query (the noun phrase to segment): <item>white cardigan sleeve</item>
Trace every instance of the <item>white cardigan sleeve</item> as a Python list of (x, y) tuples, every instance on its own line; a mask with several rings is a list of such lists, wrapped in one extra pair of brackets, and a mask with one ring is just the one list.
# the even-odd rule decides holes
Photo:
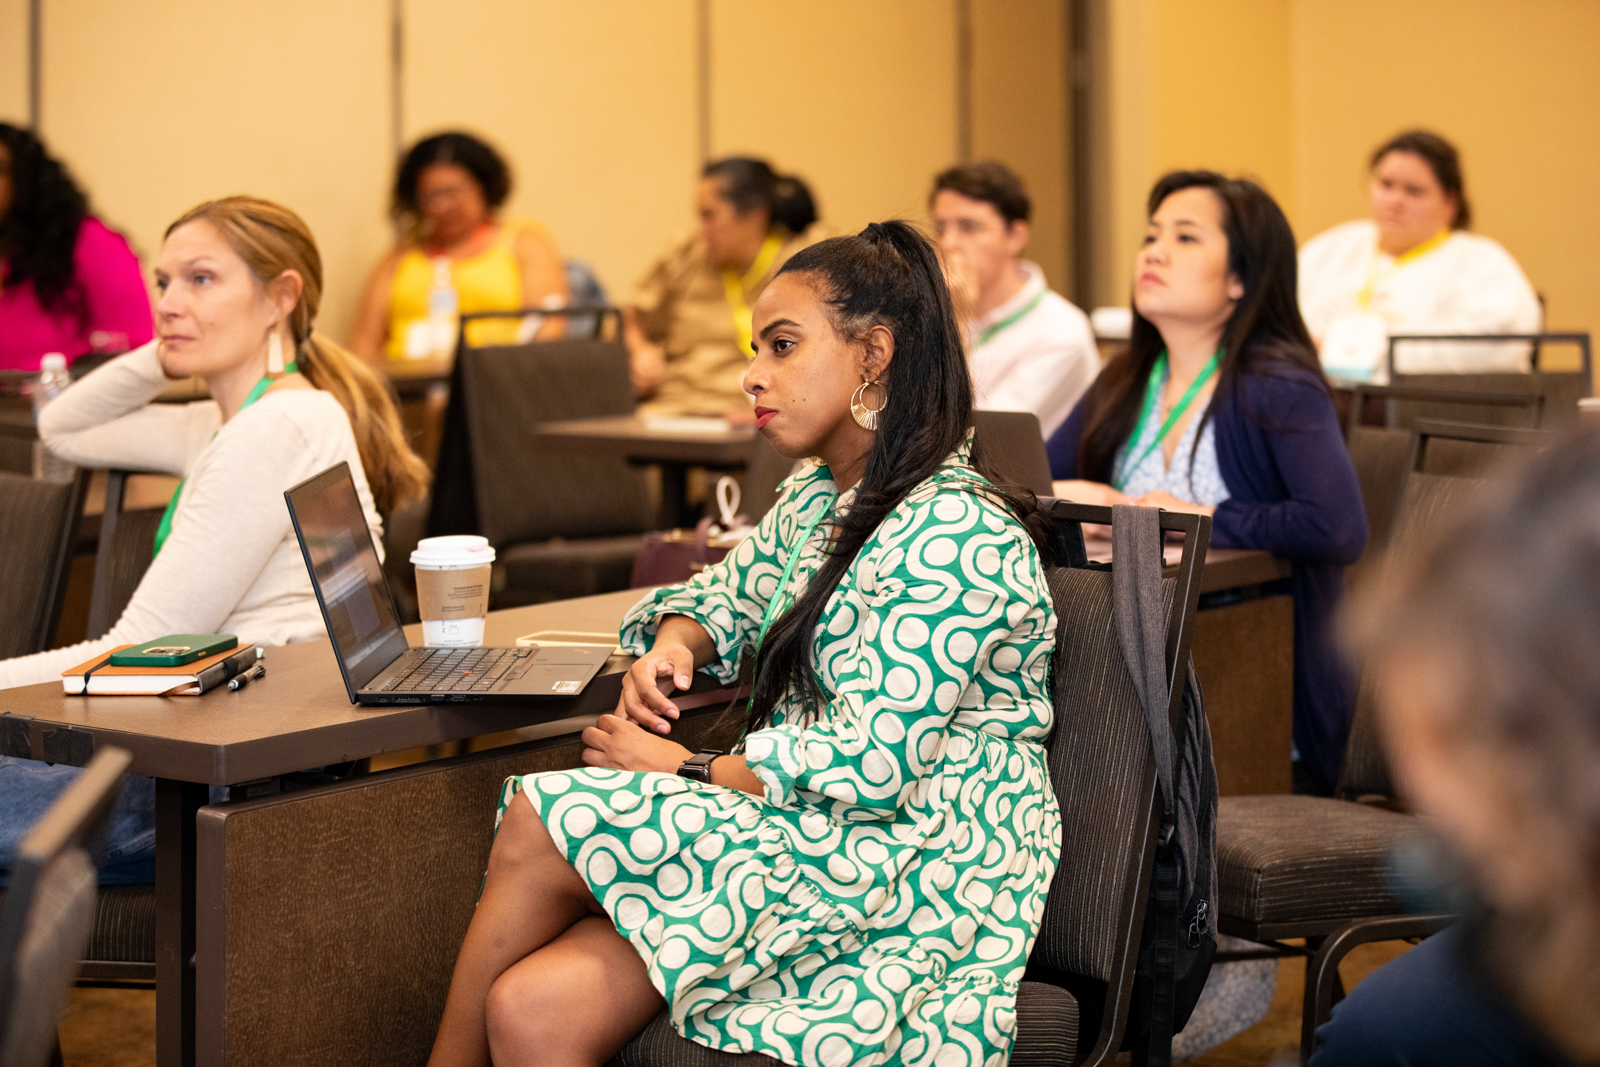
[(151, 404), (169, 384), (156, 355), (157, 342), (153, 341), (110, 362), (75, 383), (40, 413), (40, 435), (49, 451), (80, 466), (138, 470), (187, 475), (191, 464), (221, 426), (220, 410), (212, 400), (186, 404)]

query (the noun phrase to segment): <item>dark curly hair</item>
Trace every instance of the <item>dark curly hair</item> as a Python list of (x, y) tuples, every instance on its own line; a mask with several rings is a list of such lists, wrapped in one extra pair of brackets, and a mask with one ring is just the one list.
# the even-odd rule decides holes
[(0, 254), (7, 266), (4, 284), (7, 288), (31, 280), (40, 305), (48, 309), (84, 312), (82, 295), (75, 283), (74, 252), (80, 226), (89, 212), (88, 199), (62, 163), (50, 155), (41, 141), (31, 131), (0, 122), (0, 142), (8, 149), (14, 199), (0, 222)]
[(404, 156), (396, 176), (391, 207), (391, 216), (402, 224), (416, 220), (420, 212), (417, 200), (418, 183), (423, 170), (433, 164), (454, 164), (467, 169), (481, 189), (491, 213), (503, 205), (511, 192), (512, 178), (509, 166), (501, 155), (486, 142), (466, 132), (450, 131), (431, 136), (418, 142)]

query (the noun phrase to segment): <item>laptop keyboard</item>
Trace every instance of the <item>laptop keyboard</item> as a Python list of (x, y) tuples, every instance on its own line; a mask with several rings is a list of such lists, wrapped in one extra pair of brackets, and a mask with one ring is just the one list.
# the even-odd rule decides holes
[(372, 691), (390, 693), (471, 693), (491, 692), (501, 683), (519, 678), (532, 667), (534, 648), (450, 648), (411, 649), (401, 657), (397, 666), (400, 673)]

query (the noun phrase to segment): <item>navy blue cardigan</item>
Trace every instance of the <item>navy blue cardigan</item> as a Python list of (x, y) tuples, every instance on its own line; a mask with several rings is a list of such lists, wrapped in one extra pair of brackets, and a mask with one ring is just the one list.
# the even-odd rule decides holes
[[(1282, 359), (1263, 361), (1217, 396), (1213, 418), (1218, 465), (1230, 497), (1215, 510), (1210, 543), (1218, 547), (1266, 550), (1291, 560), (1294, 613), (1294, 740), (1301, 756), (1329, 789), (1336, 783), (1353, 715), (1356, 681), (1339, 656), (1334, 629), (1336, 612), (1344, 594), (1343, 569), (1360, 556), (1367, 538), (1367, 524), (1357, 479), (1329, 393), (1314, 374)], [(1092, 389), (1047, 443), (1054, 479), (1080, 479), (1079, 450)]]

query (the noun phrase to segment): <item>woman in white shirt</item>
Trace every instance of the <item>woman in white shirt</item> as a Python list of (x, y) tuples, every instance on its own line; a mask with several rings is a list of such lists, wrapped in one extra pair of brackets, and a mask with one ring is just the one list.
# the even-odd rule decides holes
[[(1372, 219), (1342, 223), (1307, 242), (1300, 252), (1299, 300), (1304, 317), (1330, 375), (1353, 380), (1387, 380), (1385, 358), (1389, 335), (1531, 333), (1539, 331), (1542, 317), (1536, 293), (1513, 258), (1494, 240), (1467, 232), (1472, 218), (1456, 149), (1445, 139), (1425, 131), (1409, 131), (1392, 138), (1373, 154), (1370, 175)], [(1528, 344), (1421, 342), (1398, 344), (1395, 353), (1396, 370), (1408, 373), (1520, 372), (1528, 370)]]
[[(284, 503), (284, 490), (340, 461), (349, 462), (372, 537), (382, 538), (382, 514), (425, 489), (427, 469), (406, 445), (394, 406), (376, 372), (311, 330), (322, 292), (322, 266), (313, 238), (301, 218), (278, 204), (246, 196), (200, 204), (168, 228), (157, 266), (157, 340), (118, 358), (76, 383), (40, 414), (40, 433), (49, 450), (81, 466), (134, 468), (185, 476), (158, 533), (155, 558), (120, 619), (108, 633), (70, 647), (0, 662), (0, 688), (55, 680), (62, 671), (113, 647), (180, 633), (230, 633), (244, 643), (275, 645), (321, 636), (324, 626)], [(10, 847), (76, 770), (0, 757), (0, 870), (9, 866)], [(146, 851), (154, 828), (144, 817), (146, 780), (132, 779), (116, 821), (107, 865), (112, 869)], [(212, 399), (185, 405), (152, 404), (170, 380), (203, 377)]]

